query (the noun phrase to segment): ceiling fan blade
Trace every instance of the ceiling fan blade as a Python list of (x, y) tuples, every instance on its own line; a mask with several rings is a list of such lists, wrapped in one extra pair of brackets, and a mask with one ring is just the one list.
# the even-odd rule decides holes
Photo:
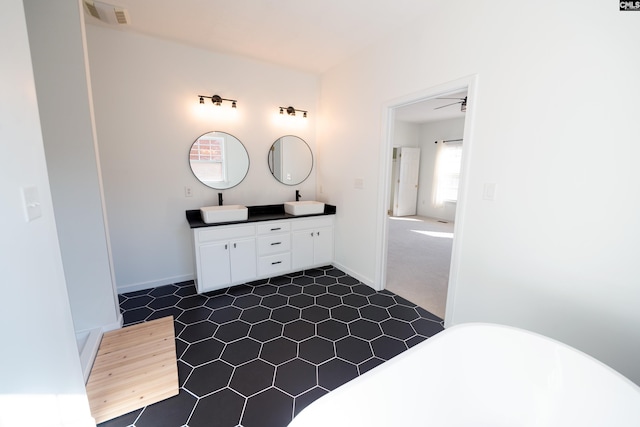
[(457, 102), (448, 104), (438, 107), (434, 108), (434, 110), (435, 110), (447, 107), (453, 105), (460, 104), (464, 101), (461, 101)]

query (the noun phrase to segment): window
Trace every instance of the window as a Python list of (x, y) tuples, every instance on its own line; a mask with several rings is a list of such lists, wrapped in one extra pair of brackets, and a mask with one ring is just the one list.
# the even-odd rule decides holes
[(190, 152), (190, 162), (195, 175), (204, 182), (222, 182), (226, 181), (225, 153), (224, 146), (224, 138), (220, 137), (204, 136), (196, 141), (193, 145)]
[(438, 149), (438, 153), (436, 163), (436, 205), (441, 205), (445, 202), (457, 202), (462, 153), (462, 144), (448, 143), (443, 143)]

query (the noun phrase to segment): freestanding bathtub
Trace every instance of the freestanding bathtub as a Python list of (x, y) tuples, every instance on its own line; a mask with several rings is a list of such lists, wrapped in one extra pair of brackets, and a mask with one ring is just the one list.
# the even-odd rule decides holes
[(487, 324), (464, 324), (449, 328), (322, 397), (307, 407), (290, 423), (289, 427), (352, 427), (401, 426), (491, 427), (540, 426), (561, 427), (574, 426), (640, 427), (640, 388), (618, 373), (594, 359), (568, 346), (548, 338), (516, 328)]

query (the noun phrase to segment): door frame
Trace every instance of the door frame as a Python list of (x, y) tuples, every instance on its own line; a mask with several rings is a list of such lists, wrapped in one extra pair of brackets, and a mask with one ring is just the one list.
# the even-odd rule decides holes
[(473, 135), (472, 135), (478, 75), (471, 75), (387, 102), (383, 105), (382, 118), (382, 140), (380, 158), (379, 193), (377, 210), (376, 269), (374, 282), (378, 291), (386, 288), (387, 259), (388, 245), (388, 208), (390, 201), (394, 126), (396, 109), (405, 106), (454, 93), (467, 89), (467, 108), (463, 136), (464, 141), (454, 228), (454, 238), (453, 243), (445, 313), (444, 326), (448, 327), (454, 323), (454, 316), (457, 281), (460, 273), (461, 262), (461, 252), (468, 194), (468, 182)]

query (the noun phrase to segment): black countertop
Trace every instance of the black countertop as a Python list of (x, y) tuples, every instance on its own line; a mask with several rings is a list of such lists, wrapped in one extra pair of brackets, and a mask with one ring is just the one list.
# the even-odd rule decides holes
[(325, 204), (323, 213), (308, 215), (298, 215), (296, 216), (286, 213), (284, 209), (284, 204), (277, 205), (248, 206), (248, 220), (209, 224), (203, 221), (199, 209), (191, 210), (186, 210), (186, 218), (191, 229), (196, 228), (248, 223), (266, 221), (287, 219), (331, 215), (336, 214), (336, 207), (333, 205)]

